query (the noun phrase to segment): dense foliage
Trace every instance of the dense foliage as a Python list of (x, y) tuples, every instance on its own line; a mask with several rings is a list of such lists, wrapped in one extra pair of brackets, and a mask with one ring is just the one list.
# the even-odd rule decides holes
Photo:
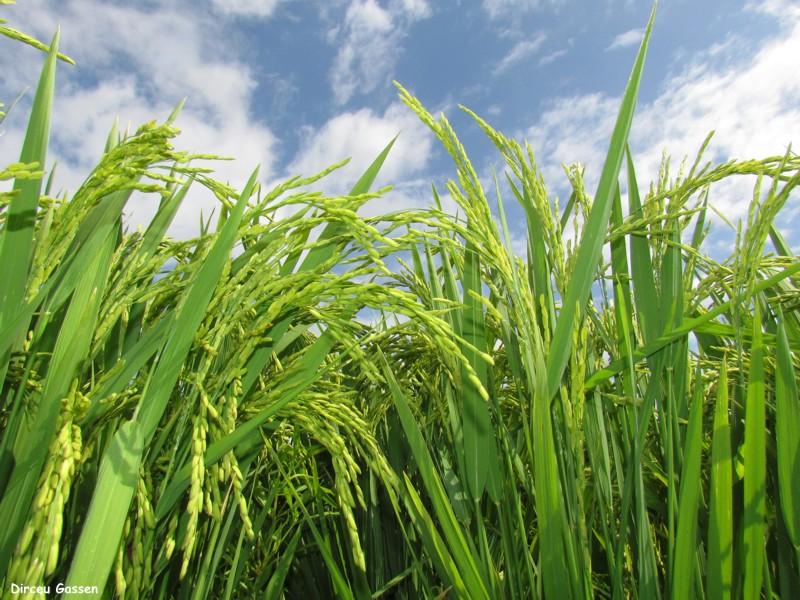
[[(346, 196), (330, 197), (315, 191), (329, 171), (262, 190), (256, 170), (241, 192), (219, 183), (189, 155), (172, 150), (173, 121), (146, 124), (132, 135), (111, 131), (103, 158), (75, 194), (52, 197), (45, 170), (59, 36), (49, 48), (19, 162), (0, 172), (15, 184), (0, 196), (0, 574), (5, 598), (13, 585), (96, 586), (96, 596), (135, 598), (659, 598), (793, 598), (800, 592), (800, 469), (798, 362), (800, 355), (800, 261), (773, 225), (800, 180), (800, 159), (793, 153), (752, 161), (702, 164), (672, 174), (667, 164), (645, 194), (640, 190), (627, 144), (652, 18), (625, 93), (598, 189), (589, 196), (579, 166), (566, 169), (573, 191), (563, 209), (549, 195), (530, 148), (502, 135), (469, 110), (505, 162), (505, 180), (486, 190), (445, 117), (435, 118), (401, 87), (400, 98), (430, 127), (454, 161), (456, 177), (446, 187), (460, 215), (444, 212), (435, 189), (432, 208), (363, 218), (359, 214), (391, 143)], [(726, 261), (713, 261), (704, 250), (713, 185), (745, 173), (759, 178), (749, 214)], [(192, 240), (173, 241), (165, 234), (192, 186), (207, 186), (219, 200), (219, 220)], [(144, 232), (125, 231), (121, 213), (135, 191), (161, 195), (160, 208)], [(514, 256), (501, 190), (519, 204), (527, 225), (526, 257)]]

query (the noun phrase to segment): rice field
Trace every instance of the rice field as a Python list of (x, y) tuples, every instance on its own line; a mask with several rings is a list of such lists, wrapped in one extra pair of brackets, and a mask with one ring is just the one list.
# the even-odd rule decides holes
[[(45, 172), (58, 59), (58, 33), (47, 47), (0, 23), (0, 31), (46, 52), (19, 162), (0, 170), (14, 188), (0, 195), (0, 576), (3, 598), (433, 598), (506, 599), (549, 598), (796, 598), (800, 593), (800, 292), (800, 261), (775, 227), (800, 182), (800, 159), (792, 150), (757, 160), (695, 161), (676, 170), (666, 159), (655, 182), (640, 182), (627, 144), (653, 21), (652, 15), (628, 82), (597, 188), (587, 191), (580, 167), (565, 169), (573, 191), (562, 207), (547, 189), (530, 146), (507, 137), (464, 107), (495, 147), (505, 167), (490, 185), (478, 175), (451, 125), (398, 85), (399, 98), (430, 128), (453, 162), (452, 181), (431, 193), (431, 207), (363, 218), (358, 208), (385, 191), (372, 186), (393, 144), (389, 143), (346, 196), (325, 195), (325, 176), (341, 164), (264, 189), (257, 168), (241, 190), (221, 183), (191, 155), (173, 150), (175, 112), (165, 123), (146, 123), (133, 133), (111, 130), (103, 157), (72, 195), (51, 195), (51, 173)], [(757, 178), (747, 218), (736, 226), (736, 245), (728, 257), (715, 261), (707, 251), (715, 186), (743, 174)], [(209, 188), (219, 201), (220, 215), (191, 240), (173, 240), (165, 234), (191, 188)], [(134, 233), (123, 228), (122, 211), (135, 191), (160, 196), (159, 209), (147, 227)], [(517, 203), (528, 227), (524, 253), (515, 255), (506, 215)], [(457, 216), (443, 210), (440, 193), (456, 201)]]

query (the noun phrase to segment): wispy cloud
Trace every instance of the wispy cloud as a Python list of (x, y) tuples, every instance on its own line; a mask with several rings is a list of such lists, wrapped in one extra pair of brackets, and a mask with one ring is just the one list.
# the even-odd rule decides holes
[(509, 51), (497, 64), (495, 68), (495, 73), (500, 74), (505, 72), (515, 65), (535, 55), (545, 41), (547, 36), (544, 32), (537, 32), (532, 39), (527, 40), (523, 40), (515, 44)]
[(557, 60), (568, 53), (568, 48), (562, 48), (551, 52), (541, 57), (538, 63), (540, 66), (544, 66), (556, 61)]
[(483, 9), (492, 19), (505, 17), (525, 12), (533, 11), (550, 7), (557, 7), (565, 2), (563, 0), (483, 0), (482, 5)]
[(627, 47), (639, 44), (643, 38), (644, 34), (644, 29), (638, 28), (636, 29), (632, 29), (617, 35), (606, 49), (606, 51)]
[(228, 15), (240, 17), (249, 17), (264, 18), (271, 17), (282, 0), (212, 0), (212, 5), (216, 11)]
[(426, 0), (401, 0), (400, 5), (401, 8), (404, 13), (411, 18), (416, 20), (426, 18), (431, 15), (431, 9)]
[(800, 5), (794, 0), (760, 0), (748, 2), (744, 9), (765, 14), (786, 20), (793, 21), (800, 19)]
[(335, 99), (338, 105), (346, 104), (355, 94), (366, 94), (375, 90), (378, 86), (389, 82), (398, 57), (402, 50), (402, 42), (411, 24), (431, 15), (430, 7), (425, 0), (394, 0), (385, 9), (375, 0), (352, 0), (346, 10), (342, 24), (336, 26), (329, 31), (329, 40), (340, 46), (329, 75)]

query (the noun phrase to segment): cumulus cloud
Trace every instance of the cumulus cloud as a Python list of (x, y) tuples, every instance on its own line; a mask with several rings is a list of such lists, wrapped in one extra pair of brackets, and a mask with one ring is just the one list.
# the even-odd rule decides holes
[(610, 98), (600, 93), (595, 93), (578, 96), (560, 98), (550, 103), (534, 125), (522, 134), (531, 144), (536, 153), (548, 180), (562, 179), (560, 165), (564, 163), (581, 162), (592, 167), (602, 161), (604, 148), (613, 127), (619, 102), (617, 98)]
[(376, 0), (352, 0), (347, 8), (342, 25), (338, 25), (330, 30), (328, 39), (339, 48), (330, 72), (330, 81), (336, 102), (342, 106), (357, 94), (366, 94), (391, 81), (393, 69), (402, 50), (402, 42), (410, 25), (431, 15), (430, 7), (425, 0), (395, 0), (384, 7)]
[[(57, 160), (56, 188), (74, 191), (101, 154), (109, 130), (115, 118), (119, 117), (123, 131), (129, 123), (133, 130), (146, 121), (165, 118), (183, 97), (187, 97), (186, 107), (175, 124), (185, 132), (175, 142), (179, 149), (236, 156), (240, 161), (214, 163), (219, 178), (241, 187), (254, 166), (261, 163), (264, 179), (274, 167), (276, 139), (268, 127), (254, 118), (250, 109), (255, 83), (249, 68), (238, 61), (211, 18), (192, 10), (190, 6), (168, 2), (153, 11), (128, 5), (118, 5), (96, 0), (62, 2), (37, 2), (9, 15), (14, 25), (43, 39), (49, 39), (59, 23), (62, 30), (62, 49), (76, 59), (78, 67), (59, 65), (49, 161)], [(26, 87), (35, 88), (43, 54), (5, 41), (4, 51), (16, 57), (3, 68), (2, 90), (14, 94)], [(170, 233), (186, 237), (196, 231), (201, 210), (206, 216), (218, 204), (211, 195), (198, 190), (188, 196)], [(7, 163), (17, 159), (20, 145), (8, 143), (22, 136), (28, 106), (19, 106), (3, 125), (7, 135), (0, 149), (0, 161)], [(155, 208), (155, 198), (137, 198), (129, 203), (128, 225), (144, 223)]]
[[(795, 67), (796, 56), (800, 55), (800, 16), (786, 23), (781, 32), (771, 38), (748, 59), (735, 55), (736, 43), (724, 48), (712, 48), (686, 69), (663, 83), (663, 91), (654, 101), (638, 106), (631, 135), (631, 145), (641, 182), (651, 181), (657, 174), (663, 151), (667, 150), (674, 159), (673, 164), (685, 156), (692, 160), (708, 132), (714, 130), (715, 134), (704, 158), (720, 162), (732, 158), (747, 159), (783, 154), (790, 143), (800, 141), (800, 74)], [(620, 98), (599, 93), (560, 98), (551, 103), (538, 120), (522, 135), (530, 140), (550, 183), (564, 183), (560, 163), (578, 161), (585, 164), (589, 191), (596, 184), (619, 107)], [(740, 180), (744, 188), (733, 181), (725, 187), (718, 187), (711, 201), (730, 218), (742, 217), (751, 198), (748, 187), (752, 182)]]
[(495, 68), (495, 73), (500, 74), (508, 70), (515, 65), (535, 55), (545, 41), (547, 37), (544, 32), (537, 32), (532, 38), (517, 42), (511, 49), (498, 63)]
[[(433, 208), (434, 204), (431, 188), (431, 181), (426, 178), (416, 178), (398, 184), (390, 191), (378, 198), (369, 201), (359, 210), (359, 214), (364, 217), (376, 217), (403, 210)], [(438, 189), (443, 211), (454, 215), (458, 212), (459, 207), (449, 194), (442, 189)]]
[(333, 193), (344, 193), (348, 191), (364, 171), (391, 139), (400, 134), (381, 170), (377, 185), (404, 183), (426, 166), (431, 154), (433, 143), (432, 136), (422, 123), (403, 105), (394, 102), (381, 114), (367, 108), (342, 113), (332, 118), (318, 129), (308, 131), (297, 155), (288, 167), (289, 174), (307, 174), (320, 171), (333, 163), (349, 157), (351, 161), (347, 166), (333, 174), (326, 183), (326, 189)]

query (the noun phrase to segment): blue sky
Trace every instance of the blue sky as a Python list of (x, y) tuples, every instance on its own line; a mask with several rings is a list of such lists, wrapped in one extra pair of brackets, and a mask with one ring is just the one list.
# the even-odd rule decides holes
[[(189, 99), (178, 124), (184, 132), (176, 144), (183, 149), (235, 156), (235, 163), (219, 163), (219, 176), (240, 187), (255, 164), (261, 164), (265, 184), (296, 173), (307, 174), (348, 156), (353, 162), (322, 189), (342, 193), (393, 135), (402, 132), (380, 182), (396, 184), (396, 191), (366, 208), (368, 212), (429, 204), (431, 181), (440, 186), (452, 172), (445, 156), (415, 117), (398, 102), (391, 80), (399, 80), (432, 111), (444, 111), (454, 124), (481, 175), (488, 177), (497, 159), (479, 132), (456, 108), (459, 103), (467, 105), (505, 133), (531, 141), (550, 189), (563, 198), (567, 185), (560, 166), (563, 162), (584, 162), (590, 191), (600, 168), (621, 95), (651, 6), (639, 0), (442, 0), (227, 0), (112, 2), (93, 0), (51, 2), (33, 0), (0, 10), (10, 24), (47, 40), (60, 23), (63, 50), (77, 60), (78, 67), (62, 66), (58, 78), (51, 156), (59, 161), (58, 185), (74, 191), (99, 155), (109, 127), (116, 116), (133, 127), (153, 118), (163, 119), (184, 95)], [(708, 158), (754, 158), (783, 153), (789, 143), (800, 144), (800, 7), (790, 0), (755, 2), (664, 0), (660, 3), (631, 142), (642, 179), (654, 176), (664, 149), (677, 158), (694, 154), (709, 130), (717, 130)], [(42, 56), (34, 50), (0, 40), (4, 63), (0, 78), (0, 98), (8, 104), (20, 92), (35, 85)], [(31, 91), (2, 125), (0, 161), (17, 159)], [(729, 184), (711, 197), (721, 211), (734, 219), (745, 215), (751, 181)], [(215, 201), (198, 193), (182, 209), (173, 233), (182, 237), (195, 231), (200, 209), (208, 211)], [(154, 199), (138, 198), (131, 208), (130, 224), (144, 223), (154, 208)], [(783, 229), (796, 247), (798, 230), (790, 224), (800, 213), (796, 197), (785, 210)]]

